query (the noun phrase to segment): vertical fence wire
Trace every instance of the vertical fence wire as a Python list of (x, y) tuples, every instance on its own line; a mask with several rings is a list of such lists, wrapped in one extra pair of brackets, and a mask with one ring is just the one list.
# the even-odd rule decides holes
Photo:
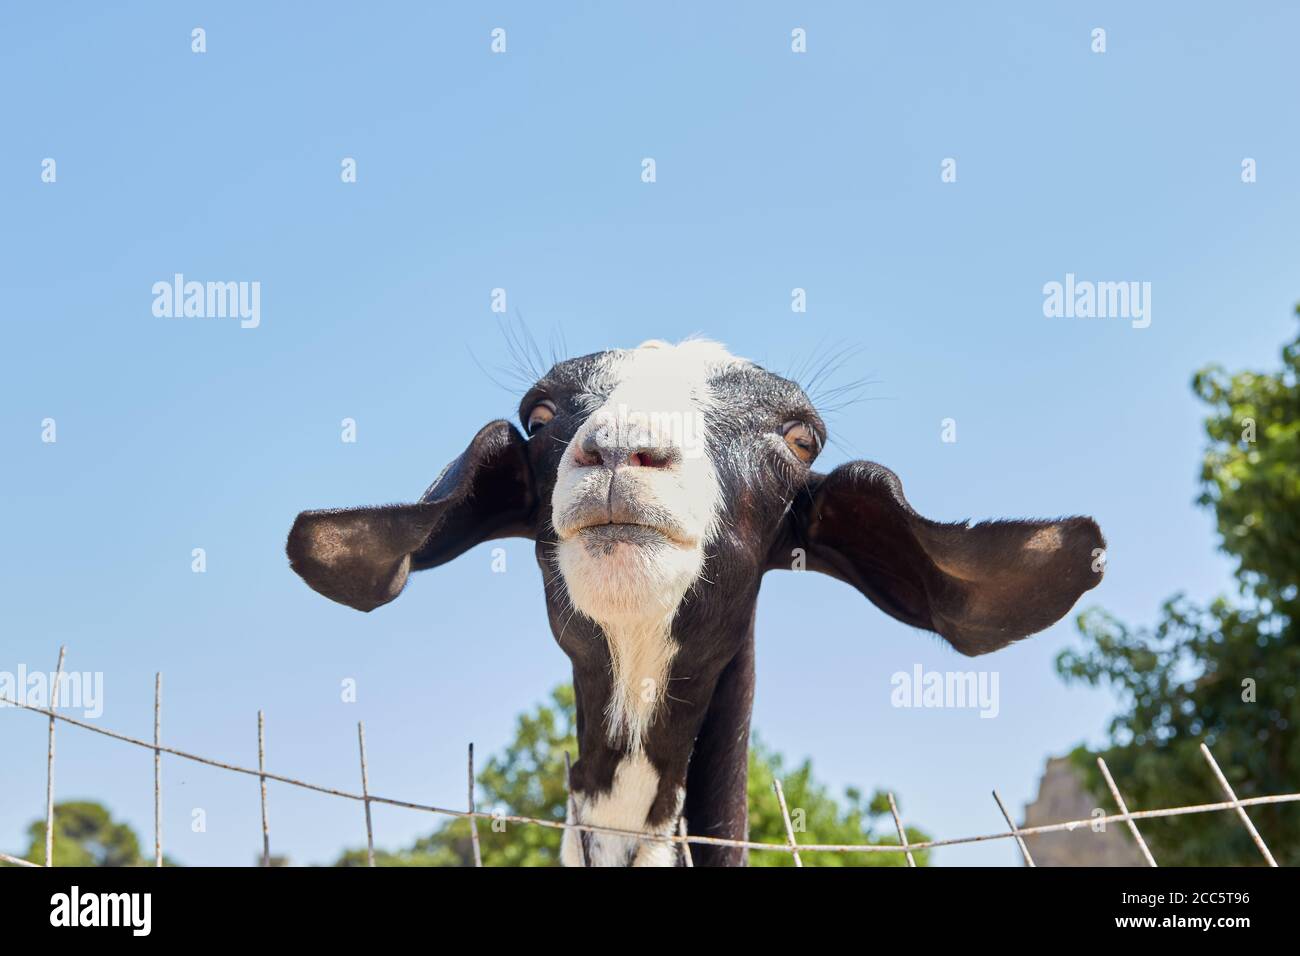
[(45, 841), (45, 866), (53, 867), (54, 809), (54, 770), (55, 748), (55, 729), (56, 719), (54, 715), (58, 702), (67, 645), (61, 645), (51, 692), (47, 753), (47, 791)]
[(483, 867), (480, 843), (477, 825), (475, 799), (474, 746), (472, 742), (468, 745), (468, 808), (470, 813), (469, 822), (471, 834), (472, 854), (475, 867)]
[(1139, 831), (1135, 822), (1129, 813), (1127, 806), (1103, 758), (1099, 756), (1097, 762), (1109, 789), (1132, 834), (1149, 866), (1156, 868), (1157, 864), (1146, 843)]
[[(887, 796), (893, 818), (899, 838), (901, 847), (907, 848), (909, 844), (906, 835), (896, 804), (895, 798), (893, 793), (889, 792)], [(913, 868), (917, 866), (913, 853), (907, 849), (906, 854), (907, 863), (909, 868)]]
[(369, 796), (367, 763), (365, 742), (364, 723), (358, 722), (358, 728), (363, 800), (364, 804), (367, 835), (367, 860), (369, 868), (375, 866), (371, 805)]
[(258, 715), (258, 762), (259, 774), (262, 836), (263, 844), (262, 867), (270, 868), (269, 835), (269, 829), (267, 805), (267, 783), (265, 773), (265, 746), (264, 713), (259, 708)]
[(693, 868), (693, 858), (689, 842), (687, 841), (688, 833), (688, 827), (686, 817), (680, 816), (678, 822), (678, 832), (682, 839), (681, 845), (683, 858), (683, 865), (688, 868)]
[[(1278, 867), (1275, 859), (1243, 807), (1239, 805), (1235, 809), (1252, 839), (1270, 867)], [(1221, 787), (1230, 800), (1236, 803), (1238, 798), (1205, 743), (1201, 743), (1200, 749), (1209, 764)]]
[(791, 819), (787, 806), (785, 796), (779, 779), (774, 778), (773, 783), (783, 818), (788, 842), (794, 865), (798, 868), (803, 866), (801, 857), (798, 850)]
[(1001, 799), (995, 789), (992, 794), (1007, 823), (1011, 830), (1020, 849), (1027, 866), (1032, 867), (1037, 867), (1029, 852), (1022, 836), (1005, 807)]
[[(566, 749), (564, 756), (565, 763), (566, 801), (567, 807), (566, 822), (570, 820), (577, 821), (577, 808), (576, 799), (573, 794), (571, 774), (571, 759), (569, 753)], [(588, 841), (584, 831), (578, 830), (569, 830), (566, 826), (566, 834), (575, 833), (580, 848), (583, 867), (591, 867), (589, 855)]]
[(161, 672), (157, 672), (155, 676), (154, 717), (154, 846), (155, 867), (163, 866), (162, 844), (161, 799), (161, 769), (160, 732), (162, 679)]

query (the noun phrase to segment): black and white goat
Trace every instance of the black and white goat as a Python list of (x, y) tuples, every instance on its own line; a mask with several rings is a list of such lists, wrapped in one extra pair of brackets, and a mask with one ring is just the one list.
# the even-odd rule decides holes
[[(286, 545), (292, 566), (313, 589), (343, 604), (368, 612), (400, 594), (410, 571), (437, 567), (487, 539), (532, 538), (543, 575), (551, 630), (573, 666), (579, 750), (572, 777), (576, 822), (664, 836), (684, 813), (692, 833), (737, 839), (747, 836), (747, 750), (754, 684), (754, 620), (760, 581), (767, 570), (805, 567), (847, 581), (897, 620), (937, 633), (964, 655), (991, 652), (1055, 623), (1101, 578), (1103, 536), (1091, 518), (946, 524), (927, 520), (911, 508), (894, 473), (874, 463), (852, 460), (823, 475), (811, 467), (826, 439), (825, 425), (801, 387), (706, 341), (655, 342), (559, 362), (526, 393), (518, 410), (527, 438), (505, 419), (488, 423), (415, 504), (301, 513)], [(664, 842), (567, 831), (561, 857), (568, 865), (674, 865), (678, 853)], [(747, 854), (733, 848), (696, 845), (693, 858), (699, 865), (741, 865)]]

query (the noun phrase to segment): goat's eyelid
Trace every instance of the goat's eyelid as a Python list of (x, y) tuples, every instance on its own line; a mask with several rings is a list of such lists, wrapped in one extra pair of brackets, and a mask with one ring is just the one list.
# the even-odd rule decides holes
[(530, 437), (537, 433), (543, 427), (555, 418), (557, 411), (557, 407), (553, 401), (547, 398), (539, 398), (531, 403), (524, 422), (525, 432)]
[(820, 433), (814, 425), (801, 418), (796, 418), (787, 421), (782, 425), (780, 431), (783, 442), (790, 454), (805, 465), (810, 465), (821, 451), (823, 442)]

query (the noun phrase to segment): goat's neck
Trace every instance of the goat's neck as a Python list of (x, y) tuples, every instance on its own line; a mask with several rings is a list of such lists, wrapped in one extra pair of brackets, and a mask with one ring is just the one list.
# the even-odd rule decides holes
[[(569, 623), (557, 637), (573, 661), (580, 759), (573, 765), (570, 821), (661, 836), (674, 833), (685, 808), (700, 819), (690, 821), (690, 832), (743, 839), (746, 829), (747, 745), (753, 686), (753, 610), (731, 622), (705, 614), (698, 608), (684, 608), (669, 632), (660, 636), (668, 648), (628, 644), (637, 635), (609, 634), (591, 622)], [(593, 833), (581, 840), (566, 833), (563, 853), (565, 865), (675, 865), (681, 851), (674, 845)], [(657, 693), (646, 709), (630, 713), (646, 721), (636, 734), (623, 722), (626, 689), (642, 690), (635, 672), (627, 667), (629, 657), (652, 669), (662, 666), (663, 682), (645, 685), (646, 694)], [(715, 863), (743, 863), (743, 853), (721, 852)]]

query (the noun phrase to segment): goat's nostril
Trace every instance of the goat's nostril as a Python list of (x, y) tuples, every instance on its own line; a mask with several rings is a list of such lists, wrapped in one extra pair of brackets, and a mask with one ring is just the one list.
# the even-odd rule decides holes
[(593, 435), (589, 435), (579, 443), (574, 446), (574, 460), (580, 466), (600, 466), (603, 462), (598, 442)]
[(664, 468), (672, 464), (672, 456), (649, 449), (641, 449), (631, 454), (628, 458), (628, 465), (635, 467)]
[(597, 431), (587, 435), (580, 440), (572, 443), (572, 460), (578, 467), (603, 467), (612, 471), (624, 467), (651, 468), (664, 469), (674, 467), (680, 460), (680, 453), (672, 447), (660, 448), (638, 443), (621, 444), (611, 442), (610, 437)]

